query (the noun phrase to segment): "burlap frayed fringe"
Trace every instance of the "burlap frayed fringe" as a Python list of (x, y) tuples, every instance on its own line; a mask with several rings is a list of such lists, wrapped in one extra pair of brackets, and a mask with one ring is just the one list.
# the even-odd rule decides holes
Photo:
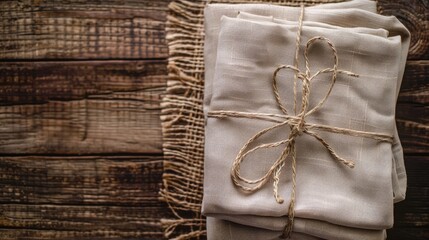
[(169, 50), (169, 58), (168, 62), (169, 78), (167, 84), (167, 89), (161, 104), (162, 109), (161, 118), (163, 137), (164, 165), (163, 186), (160, 192), (161, 199), (166, 202), (174, 215), (175, 219), (162, 219), (161, 223), (164, 228), (166, 237), (170, 239), (182, 240), (189, 239), (205, 239), (206, 234), (205, 225), (205, 218), (201, 214), (201, 205), (203, 190), (204, 129), (203, 102), (204, 76), (204, 20), (203, 13), (206, 3), (267, 3), (291, 6), (298, 6), (304, 2), (306, 6), (322, 3), (340, 2), (344, 0), (318, 0), (304, 1), (290, 0), (282, 1), (222, 0), (218, 1), (198, 0), (189, 1), (181, 0), (175, 0), (168, 5), (170, 11), (167, 20), (166, 34)]

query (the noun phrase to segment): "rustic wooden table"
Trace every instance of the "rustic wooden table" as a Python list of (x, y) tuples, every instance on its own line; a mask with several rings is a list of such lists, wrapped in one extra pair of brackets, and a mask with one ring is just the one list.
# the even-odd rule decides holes
[[(0, 5), (0, 217), (0, 239), (163, 239), (159, 218), (171, 216), (168, 209), (158, 198), (162, 172), (162, 142), (159, 115), (161, 98), (167, 81), (166, 60), (168, 56), (164, 30), (169, 0), (152, 1), (148, 0), (20, 0), (1, 0)], [(397, 110), (397, 121), (406, 156), (409, 184), (407, 200), (395, 207), (396, 226), (389, 232), (389, 239), (429, 239), (429, 97), (429, 20), (429, 2), (425, 0), (379, 0), (379, 7), (383, 14), (396, 15), (412, 32), (412, 44)]]

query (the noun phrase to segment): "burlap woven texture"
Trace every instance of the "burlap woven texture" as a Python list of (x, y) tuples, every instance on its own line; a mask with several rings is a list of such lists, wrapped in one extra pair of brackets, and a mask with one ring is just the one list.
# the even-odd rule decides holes
[(170, 5), (170, 11), (167, 24), (167, 36), (170, 56), (168, 65), (169, 69), (168, 87), (162, 103), (162, 123), (164, 144), (163, 146), (165, 159), (164, 164), (165, 172), (163, 176), (163, 187), (160, 192), (163, 199), (167, 202), (175, 216), (175, 219), (162, 219), (166, 233), (166, 237), (173, 239), (194, 239), (205, 238), (205, 220), (201, 213), (203, 171), (204, 125), (203, 107), (204, 73), (203, 49), (204, 45), (204, 22), (203, 11), (207, 3), (269, 3), (290, 6), (298, 6), (303, 2), (308, 6), (323, 3), (342, 2), (334, 0), (304, 1), (212, 1), (201, 0), (199, 1), (173, 1)]

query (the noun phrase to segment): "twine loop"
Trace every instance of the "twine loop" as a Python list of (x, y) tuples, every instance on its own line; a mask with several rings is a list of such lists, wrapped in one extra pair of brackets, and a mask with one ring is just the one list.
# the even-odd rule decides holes
[[(304, 7), (302, 7), (297, 36), (295, 62), (294, 66), (290, 65), (281, 65), (276, 68), (273, 74), (272, 81), (273, 94), (279, 108), (283, 114), (252, 113), (246, 112), (219, 110), (221, 111), (208, 111), (208, 117), (215, 118), (245, 118), (269, 121), (277, 124), (266, 128), (259, 131), (246, 142), (240, 150), (235, 159), (232, 165), (231, 172), (231, 177), (234, 185), (245, 192), (252, 193), (263, 187), (269, 180), (272, 175), (273, 182), (273, 189), (274, 197), (277, 203), (282, 204), (284, 200), (279, 193), (278, 187), (280, 178), (280, 174), (285, 164), (287, 157), (291, 156), (292, 186), (288, 211), (288, 219), (283, 232), (283, 237), (288, 238), (293, 230), (294, 211), (296, 191), (296, 142), (299, 136), (306, 135), (311, 136), (324, 146), (334, 160), (350, 168), (355, 166), (354, 161), (342, 158), (333, 149), (315, 130), (358, 137), (370, 138), (379, 141), (393, 143), (393, 136), (381, 133), (369, 132), (318, 124), (307, 123), (306, 118), (321, 108), (329, 97), (336, 82), (338, 73), (354, 77), (358, 77), (358, 75), (352, 72), (338, 69), (338, 60), (337, 51), (333, 44), (328, 38), (321, 36), (317, 36), (308, 40), (304, 49), (305, 71), (300, 70), (298, 67), (299, 45), (301, 36)], [(256, 179), (249, 179), (242, 176), (240, 172), (241, 163), (245, 160), (248, 155), (258, 150), (272, 148), (280, 146), (285, 145), (281, 153), (263, 176)], [(328, 45), (332, 53), (333, 63), (333, 67), (323, 69), (311, 74), (308, 54), (311, 47), (315, 42), (323, 42)], [(294, 115), (288, 113), (279, 94), (277, 83), (277, 75), (282, 70), (289, 70), (294, 72)], [(329, 87), (325, 95), (313, 108), (309, 108), (309, 99), (311, 90), (310, 86), (317, 76), (330, 72), (332, 75)], [(291, 129), (287, 138), (276, 142), (264, 143), (251, 148), (250, 146), (265, 134), (286, 125)], [(302, 83), (301, 109), (297, 113), (297, 83), (298, 78)]]

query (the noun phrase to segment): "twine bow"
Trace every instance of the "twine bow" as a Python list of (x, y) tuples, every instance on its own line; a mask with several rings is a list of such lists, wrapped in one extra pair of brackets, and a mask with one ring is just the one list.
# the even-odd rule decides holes
[[(332, 42), (327, 38), (320, 36), (314, 37), (308, 40), (304, 51), (305, 67), (305, 73), (298, 68), (298, 58), (300, 38), (302, 27), (303, 7), (302, 7), (297, 38), (297, 46), (295, 58), (295, 66), (287, 65), (281, 65), (275, 69), (272, 79), (272, 85), (273, 93), (279, 108), (284, 114), (253, 113), (234, 111), (212, 111), (208, 112), (208, 117), (217, 118), (224, 118), (228, 117), (257, 119), (274, 122), (276, 124), (260, 131), (253, 136), (243, 145), (233, 163), (231, 171), (231, 177), (234, 184), (241, 189), (246, 192), (252, 193), (263, 187), (272, 175), (274, 196), (278, 204), (284, 203), (284, 199), (279, 194), (278, 188), (281, 171), (285, 165), (287, 157), (291, 155), (292, 167), (292, 187), (288, 212), (288, 221), (283, 232), (283, 237), (289, 237), (292, 231), (293, 225), (296, 188), (296, 148), (295, 143), (299, 136), (305, 134), (313, 137), (325, 147), (334, 160), (348, 167), (352, 168), (356, 165), (352, 160), (348, 160), (339, 156), (333, 149), (315, 130), (360, 137), (371, 138), (380, 141), (393, 143), (393, 137), (387, 134), (361, 131), (318, 124), (307, 123), (306, 118), (320, 109), (329, 97), (337, 79), (339, 73), (358, 78), (357, 74), (347, 71), (338, 69), (338, 59), (337, 52)], [(281, 145), (286, 145), (280, 155), (273, 164), (262, 177), (253, 180), (243, 177), (240, 173), (240, 165), (248, 155), (260, 149), (277, 147)], [(325, 42), (331, 50), (334, 62), (333, 67), (320, 70), (313, 74), (311, 74), (308, 56), (309, 49), (317, 41)], [(277, 81), (277, 74), (283, 69), (291, 70), (295, 73), (294, 84), (294, 107), (295, 115), (290, 115), (283, 104), (278, 90)], [(331, 82), (328, 90), (326, 94), (313, 108), (309, 109), (309, 99), (311, 90), (310, 86), (312, 81), (318, 76), (325, 73), (332, 73)], [(252, 148), (248, 147), (266, 133), (287, 125), (290, 129), (290, 133), (286, 139), (275, 142), (261, 144)], [(296, 98), (297, 100), (296, 83), (297, 78), (302, 81), (302, 91), (301, 108), (298, 114), (296, 110)]]

